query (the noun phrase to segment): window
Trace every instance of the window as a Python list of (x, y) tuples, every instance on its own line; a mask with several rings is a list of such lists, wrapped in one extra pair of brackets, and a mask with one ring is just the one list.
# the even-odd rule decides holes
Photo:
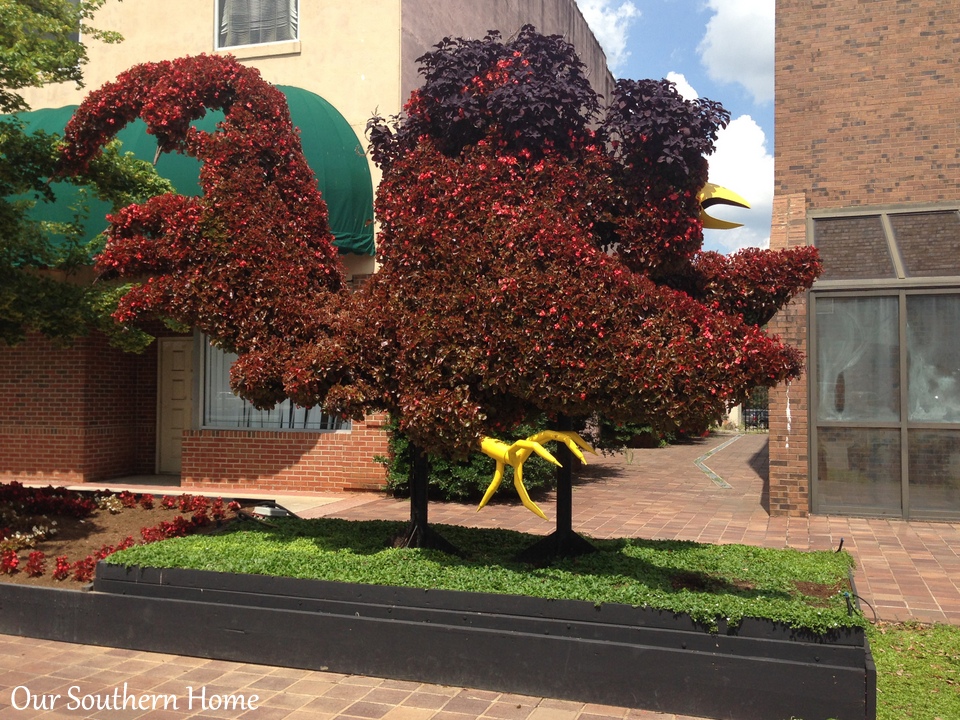
[(813, 217), (812, 237), (824, 260), (825, 272), (811, 292), (810, 398), (812, 422), (811, 471), (814, 512), (899, 516), (908, 518), (953, 519), (960, 517), (960, 255), (960, 210), (951, 207), (927, 210), (878, 209), (871, 214)]
[(270, 410), (258, 410), (232, 392), (229, 383), (229, 370), (237, 356), (207, 345), (204, 350), (202, 423), (205, 428), (327, 431), (350, 430), (350, 422), (325, 413), (319, 408), (304, 408), (294, 405), (289, 399)]
[(298, 0), (218, 0), (217, 6), (218, 48), (252, 45), (298, 40)]
[[(78, 25), (76, 32), (70, 34), (69, 38), (71, 41), (79, 43), (81, 40), (80, 33), (80, 29)], [(79, 5), (80, 0), (69, 0), (70, 3), (75, 6)]]

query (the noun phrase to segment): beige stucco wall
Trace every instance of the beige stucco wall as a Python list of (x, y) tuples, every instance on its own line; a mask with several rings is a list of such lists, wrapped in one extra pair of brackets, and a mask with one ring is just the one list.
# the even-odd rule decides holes
[[(376, 112), (387, 118), (398, 113), (409, 92), (420, 83), (415, 60), (444, 36), (483, 37), (490, 29), (498, 29), (506, 39), (517, 32), (524, 23), (534, 24), (542, 33), (561, 34), (574, 44), (587, 67), (596, 90), (608, 98), (614, 82), (602, 51), (573, 0), (370, 0), (348, 3), (325, 0), (301, 0), (299, 15), (300, 41), (234, 48), (229, 51), (249, 66), (257, 67), (269, 82), (299, 86), (325, 98), (340, 111), (363, 141), (367, 120)], [(215, 0), (165, 0), (161, 3), (108, 0), (92, 22), (97, 27), (120, 32), (125, 41), (110, 45), (93, 40), (88, 43), (89, 62), (85, 67), (85, 88), (63, 84), (28, 90), (23, 93), (32, 107), (58, 107), (79, 103), (88, 91), (114, 79), (119, 73), (137, 63), (170, 59), (186, 55), (215, 52)], [(375, 184), (380, 173), (372, 166)]]
[[(362, 4), (311, 0), (300, 3), (300, 42), (231, 49), (232, 53), (249, 66), (257, 67), (269, 82), (299, 86), (324, 97), (343, 114), (362, 139), (366, 121), (378, 107), (387, 114), (399, 110), (400, 0), (368, 0)], [(185, 55), (215, 52), (215, 0), (165, 0), (161, 3), (108, 1), (95, 17), (95, 26), (120, 32), (125, 41), (111, 46), (92, 40), (88, 45), (90, 61), (84, 70), (86, 89), (79, 90), (70, 83), (28, 91), (25, 95), (33, 107), (54, 107), (79, 103), (87, 91), (114, 79), (117, 74), (136, 63), (176, 58)]]

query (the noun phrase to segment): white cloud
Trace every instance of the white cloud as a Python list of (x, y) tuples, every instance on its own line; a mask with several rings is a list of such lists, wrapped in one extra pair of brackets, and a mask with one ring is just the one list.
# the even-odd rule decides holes
[(632, 21), (640, 17), (640, 10), (629, 0), (625, 0), (618, 5), (615, 0), (577, 0), (577, 4), (588, 25), (593, 32), (605, 53), (609, 69), (616, 75), (618, 68), (622, 67), (630, 53), (627, 49), (628, 33)]
[(695, 89), (691, 86), (683, 74), (674, 72), (668, 72), (666, 79), (674, 83), (678, 92), (684, 99), (689, 101), (698, 99), (699, 96)]
[(705, 231), (705, 245), (728, 253), (744, 247), (768, 247), (772, 212), (774, 180), (774, 157), (767, 151), (765, 131), (748, 115), (742, 115), (731, 121), (729, 125), (719, 133), (715, 153), (708, 157), (710, 181), (736, 192), (750, 203), (750, 210), (715, 205), (710, 212), (716, 217), (744, 224), (744, 227), (725, 231)]
[(707, 5), (714, 14), (707, 25), (706, 32), (698, 48), (699, 56), (711, 79), (725, 83), (739, 83), (749, 91), (757, 104), (773, 101), (774, 87), (775, 0), (707, 0)]

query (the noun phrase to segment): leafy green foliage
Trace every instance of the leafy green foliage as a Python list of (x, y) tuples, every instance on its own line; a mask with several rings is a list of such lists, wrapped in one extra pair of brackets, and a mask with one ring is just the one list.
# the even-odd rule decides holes
[(82, 67), (87, 61), (86, 49), (77, 39), (77, 34), (107, 42), (118, 42), (121, 38), (117, 33), (99, 30), (85, 23), (106, 0), (4, 0), (0, 5), (0, 113), (11, 113), (28, 109), (21, 95), (16, 91), (28, 87), (40, 87), (49, 83), (74, 82), (82, 87)]
[[(494, 477), (495, 461), (480, 452), (473, 452), (465, 460), (457, 461), (438, 456), (430, 456), (429, 492), (432, 498), (444, 500), (480, 500)], [(397, 495), (404, 496), (409, 494), (409, 481), (411, 466), (409, 441), (399, 430), (395, 420), (386, 427), (389, 433), (389, 456), (382, 461), (387, 465), (387, 489)], [(556, 475), (554, 467), (534, 454), (524, 465), (523, 477), (526, 488), (535, 495), (537, 491), (553, 489), (556, 485)], [(526, 437), (547, 428), (547, 424), (543, 422), (537, 424), (523, 424), (513, 430), (516, 437)], [(507, 466), (502, 483), (494, 498), (512, 493), (512, 468)]]
[[(112, 146), (82, 174), (63, 180), (83, 188), (72, 222), (56, 223), (33, 220), (29, 214), (35, 206), (56, 202), (59, 187), (54, 177), (62, 146), (57, 136), (41, 132), (27, 133), (23, 123), (14, 116), (0, 118), (0, 340), (10, 344), (21, 341), (29, 330), (65, 341), (96, 328), (105, 331), (113, 344), (128, 350), (140, 350), (152, 339), (143, 332), (117, 325), (109, 319), (122, 292), (115, 284), (91, 285), (83, 271), (102, 244), (87, 242), (83, 225), (87, 215), (85, 197), (93, 196), (111, 203), (115, 209), (170, 190), (170, 185), (158, 177), (150, 165), (120, 152), (119, 146)], [(54, 82), (73, 81), (79, 83), (87, 52), (75, 35), (82, 27), (84, 38), (118, 41), (116, 33), (101, 32), (84, 24), (104, 0), (82, 0), (76, 3), (65, 0), (15, 0), (0, 3), (0, 113), (28, 109), (18, 90)]]
[(878, 697), (878, 720), (901, 720), (905, 718), (934, 719), (960, 718), (960, 627), (945, 625), (926, 626), (913, 623), (902, 625), (882, 623), (868, 628), (868, 637), (877, 669)]
[(618, 452), (627, 447), (662, 447), (667, 445), (676, 438), (674, 433), (662, 430), (658, 431), (649, 425), (631, 422), (617, 424), (601, 417), (596, 424), (585, 434), (581, 433), (591, 444), (594, 449), (612, 452)]
[(93, 256), (102, 249), (102, 239), (87, 241), (84, 223), (88, 214), (83, 199), (91, 196), (111, 203), (115, 209), (171, 189), (169, 183), (158, 176), (150, 165), (120, 151), (119, 145), (112, 145), (84, 175), (71, 178), (71, 184), (82, 188), (72, 222), (62, 223), (31, 219), (28, 213), (34, 206), (55, 203), (62, 183), (52, 182), (61, 147), (59, 137), (41, 132), (27, 134), (16, 117), (0, 120), (0, 296), (0, 339), (10, 344), (19, 342), (29, 329), (65, 341), (97, 328), (106, 333), (113, 345), (138, 352), (153, 339), (141, 331), (114, 323), (110, 316), (127, 287), (108, 282), (92, 286), (87, 269)]
[[(381, 521), (353, 522), (334, 519), (276, 521), (273, 528), (240, 526), (222, 535), (189, 537), (126, 550), (110, 557), (107, 562), (156, 567), (174, 567), (331, 580), (348, 582), (574, 599), (595, 603), (620, 603), (688, 613), (696, 620), (712, 627), (723, 617), (735, 626), (744, 616), (765, 618), (822, 634), (837, 628), (864, 625), (861, 614), (849, 615), (843, 594), (853, 559), (845, 553), (776, 550), (734, 545), (705, 545), (691, 542), (632, 539), (592, 540), (599, 551), (536, 568), (512, 560), (537, 537), (512, 531), (443, 526), (437, 529), (467, 556), (461, 559), (438, 551), (384, 547), (401, 531), (403, 524)], [(827, 598), (812, 597), (797, 589), (813, 585), (829, 589)]]

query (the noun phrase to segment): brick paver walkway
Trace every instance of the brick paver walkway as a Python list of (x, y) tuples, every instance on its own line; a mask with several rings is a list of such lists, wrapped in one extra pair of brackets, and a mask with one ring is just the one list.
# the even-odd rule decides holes
[[(856, 581), (858, 593), (881, 619), (960, 623), (960, 524), (838, 517), (770, 518), (765, 510), (766, 435), (719, 436), (687, 444), (590, 459), (574, 490), (574, 524), (580, 532), (597, 537), (632, 536), (809, 549), (836, 549), (841, 540), (857, 561)], [(312, 720), (382, 718), (389, 720), (474, 720), (491, 718), (529, 720), (696, 720), (679, 716), (468, 689), (218, 661), (0, 636), (0, 720), (63, 719), (134, 720), (185, 720), (189, 718), (223, 718), (251, 720)], [(368, 493), (341, 497), (299, 496), (279, 499), (304, 517), (335, 516), (356, 519), (407, 519), (409, 503)], [(478, 513), (473, 508), (448, 502), (430, 505), (430, 522), (509, 528), (547, 534), (553, 527), (516, 504), (495, 504)], [(71, 709), (71, 696), (108, 699), (117, 688), (121, 698), (125, 682), (129, 695), (148, 698), (170, 696), (178, 700), (176, 709), (102, 711)], [(201, 709), (198, 697), (189, 710), (190, 687), (196, 696), (202, 686), (211, 695), (258, 696), (256, 710)], [(62, 695), (54, 710), (15, 709), (25, 702), (28, 689), (37, 702), (44, 695)], [(554, 503), (550, 497), (537, 502), (553, 518)]]
[(97, 647), (0, 635), (0, 720), (185, 720), (193, 718), (251, 720), (608, 720), (696, 720), (680, 716), (606, 706), (401, 681), (210, 660), (128, 650)]

